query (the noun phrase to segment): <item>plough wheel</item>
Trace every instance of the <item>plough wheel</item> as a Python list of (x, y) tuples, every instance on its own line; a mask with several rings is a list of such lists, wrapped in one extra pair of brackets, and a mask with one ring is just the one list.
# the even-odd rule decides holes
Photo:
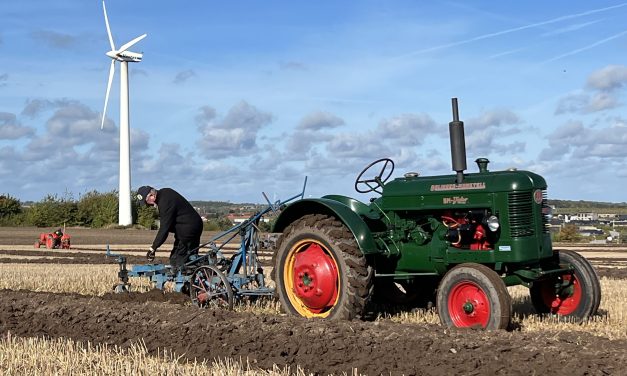
[(530, 295), (532, 303), (537, 312), (542, 314), (546, 313), (555, 314), (568, 318), (583, 319), (596, 314), (601, 300), (601, 290), (598, 276), (590, 263), (584, 257), (573, 251), (562, 249), (559, 253), (559, 263), (564, 264), (568, 263), (574, 267), (574, 274), (567, 273), (550, 279), (535, 282), (530, 289)]
[(503, 281), (496, 272), (484, 265), (471, 263), (465, 263), (457, 266), (446, 273), (438, 288), (437, 299), (437, 308), (442, 324), (451, 327), (475, 327), (489, 330), (506, 329), (511, 321), (511, 298)]
[(371, 298), (373, 282), (373, 268), (368, 265), (357, 244), (353, 235), (343, 223), (327, 215), (307, 215), (297, 220), (287, 227), (278, 242), (273, 261), (272, 279), (276, 282), (276, 291), (282, 307), (288, 313), (309, 318), (348, 319), (362, 316), (367, 302)]
[(233, 310), (233, 293), (232, 288), (226, 276), (216, 267), (212, 265), (210, 266), (202, 266), (196, 269), (193, 273), (190, 280), (190, 296), (193, 303), (199, 307), (204, 308), (217, 308)]

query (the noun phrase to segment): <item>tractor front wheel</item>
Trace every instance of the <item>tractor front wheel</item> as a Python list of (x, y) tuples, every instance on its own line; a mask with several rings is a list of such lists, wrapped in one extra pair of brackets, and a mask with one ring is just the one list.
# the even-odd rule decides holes
[(472, 263), (465, 263), (457, 266), (448, 271), (440, 283), (437, 294), (437, 310), (442, 323), (449, 327), (472, 327), (483, 328), (488, 330), (507, 329), (511, 319), (511, 298), (503, 281), (496, 272), (484, 265)]
[(367, 263), (352, 233), (343, 223), (332, 217), (318, 214), (304, 216), (288, 226), (279, 240), (273, 259), (272, 279), (276, 282), (276, 291), (282, 307), (288, 313), (308, 318), (343, 319), (351, 319), (363, 316), (366, 305), (372, 294), (373, 278), (373, 269)]
[(568, 318), (574, 318), (580, 320), (596, 314), (601, 300), (601, 291), (599, 279), (591, 264), (585, 258), (574, 251), (566, 250), (559, 250), (559, 264), (571, 264), (574, 268), (573, 273), (567, 273), (556, 277), (535, 282), (530, 289), (530, 295), (532, 303), (536, 311), (541, 314), (554, 314)]

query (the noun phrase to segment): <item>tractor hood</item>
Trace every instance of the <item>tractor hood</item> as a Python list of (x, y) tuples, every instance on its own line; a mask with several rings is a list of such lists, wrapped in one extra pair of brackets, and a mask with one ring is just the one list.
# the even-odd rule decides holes
[(470, 174), (464, 174), (464, 181), (460, 184), (456, 184), (456, 177), (452, 175), (417, 177), (410, 176), (395, 179), (384, 186), (381, 200), (385, 206), (405, 206), (402, 202), (408, 203), (418, 200), (414, 204), (430, 197), (448, 197), (452, 200), (465, 200), (469, 195), (473, 197), (486, 196), (491, 193), (525, 191), (531, 191), (535, 189), (545, 190), (547, 186), (545, 179), (539, 175), (528, 171), (509, 170), (505, 171), (486, 172)]

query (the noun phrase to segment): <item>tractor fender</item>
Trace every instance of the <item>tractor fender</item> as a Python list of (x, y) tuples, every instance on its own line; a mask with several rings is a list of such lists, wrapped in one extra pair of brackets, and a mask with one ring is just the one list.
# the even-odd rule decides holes
[(369, 229), (364, 220), (347, 205), (334, 199), (322, 198), (304, 199), (295, 202), (283, 209), (277, 218), (273, 227), (273, 232), (282, 232), (288, 225), (304, 215), (315, 214), (323, 214), (333, 216), (339, 219), (351, 231), (363, 254), (379, 253), (380, 251), (377, 247)]

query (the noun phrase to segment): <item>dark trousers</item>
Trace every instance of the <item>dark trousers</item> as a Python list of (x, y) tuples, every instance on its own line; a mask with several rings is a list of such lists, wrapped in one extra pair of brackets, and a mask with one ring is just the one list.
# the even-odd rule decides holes
[(198, 248), (200, 243), (200, 239), (192, 239), (194, 240), (186, 239), (184, 240), (175, 238), (174, 244), (170, 256), (169, 260), (172, 267), (178, 269), (182, 267), (188, 260), (189, 256), (194, 254), (198, 254)]

